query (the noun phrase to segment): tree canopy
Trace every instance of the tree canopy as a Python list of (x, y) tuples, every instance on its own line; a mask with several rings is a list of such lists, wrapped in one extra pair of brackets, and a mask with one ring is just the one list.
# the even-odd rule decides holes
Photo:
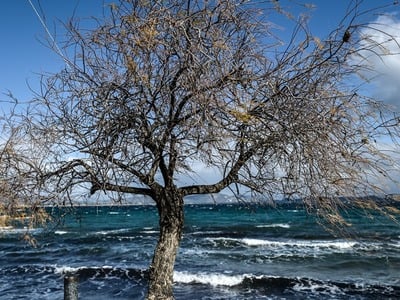
[(352, 18), (348, 18), (324, 39), (313, 36), (302, 19), (298, 20), (290, 43), (280, 47), (269, 23), (263, 22), (260, 13), (275, 13), (277, 9), (273, 0), (269, 8), (255, 6), (239, 1), (122, 1), (119, 5), (111, 4), (109, 13), (104, 20), (98, 20), (98, 27), (86, 31), (74, 23), (68, 24), (68, 39), (64, 46), (72, 56), (64, 70), (44, 79), (38, 114), (42, 130), (51, 141), (49, 145), (56, 158), (52, 165), (55, 174), (65, 178), (58, 183), (58, 189), (68, 189), (85, 181), (90, 182), (92, 194), (98, 190), (149, 194), (153, 183), (168, 185), (178, 180), (183, 174), (191, 176), (197, 171), (192, 167), (195, 161), (218, 170), (221, 180), (212, 184), (181, 187), (184, 195), (199, 193), (216, 193), (237, 183), (263, 195), (289, 195), (301, 198), (375, 192), (368, 177), (384, 172), (382, 160), (391, 160), (379, 150), (378, 136), (397, 135), (397, 118), (380, 112), (385, 108), (379, 100), (360, 95), (354, 83), (354, 74), (362, 69), (359, 56), (367, 50), (370, 54), (383, 45), (377, 43), (362, 53), (358, 49), (365, 37), (358, 35), (359, 25), (354, 23), (358, 1), (349, 13)]

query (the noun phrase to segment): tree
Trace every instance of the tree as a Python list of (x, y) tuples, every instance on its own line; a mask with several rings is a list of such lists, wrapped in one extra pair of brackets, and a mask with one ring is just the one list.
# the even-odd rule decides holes
[[(377, 43), (366, 46), (361, 42), (369, 38), (359, 33), (365, 24), (356, 25), (360, 2), (355, 0), (339, 26), (323, 40), (312, 35), (304, 18), (298, 20), (285, 13), (277, 1), (264, 1), (259, 6), (242, 0), (205, 1), (199, 0), (122, 0), (117, 4), (111, 4), (107, 14), (86, 31), (75, 22), (69, 22), (63, 57), (67, 64), (63, 71), (43, 77), (42, 88), (31, 107), (28, 131), (31, 140), (41, 146), (46, 162), (40, 170), (41, 183), (46, 187), (45, 197), (53, 194), (73, 202), (72, 191), (87, 187), (92, 195), (102, 190), (110, 195), (131, 194), (147, 195), (155, 202), (159, 215), (160, 236), (150, 268), (148, 299), (172, 299), (174, 263), (184, 224), (184, 197), (190, 195), (216, 193), (228, 188), (237, 195), (244, 189), (273, 200), (280, 196), (302, 198), (305, 205), (333, 224), (345, 224), (339, 210), (339, 196), (357, 196), (375, 193), (380, 186), (372, 178), (391, 175), (385, 167), (390, 166), (392, 157), (384, 152), (377, 141), (381, 136), (390, 137), (396, 150), (399, 133), (398, 117), (377, 100), (361, 95), (355, 74), (365, 69), (361, 62), (386, 45)], [(296, 24), (288, 44), (282, 45), (265, 18), (281, 12)], [(219, 171), (220, 177), (213, 184), (182, 185), (182, 178), (196, 173), (194, 162)]]
[[(45, 204), (40, 196), (41, 183), (40, 185), (41, 172), (40, 159), (31, 154), (40, 151), (38, 145), (30, 144), (25, 143), (25, 133), (28, 131), (24, 127), (27, 123), (23, 121), (23, 117), (17, 114), (15, 105), (11, 105), (11, 109), (7, 113), (0, 117), (0, 227), (12, 225), (17, 222), (23, 223), (27, 230), (24, 236), (24, 240), (35, 246), (37, 241), (29, 234), (29, 229), (36, 225), (46, 223), (50, 218), (49, 216), (41, 206)], [(11, 104), (5, 105), (6, 107)]]

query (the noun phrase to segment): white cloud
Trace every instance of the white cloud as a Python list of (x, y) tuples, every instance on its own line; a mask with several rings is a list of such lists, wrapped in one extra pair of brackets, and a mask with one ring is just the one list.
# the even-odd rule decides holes
[(200, 161), (193, 161), (191, 165), (192, 171), (193, 171), (190, 175), (186, 174), (179, 176), (178, 181), (178, 185), (180, 186), (200, 184), (213, 184), (217, 182), (222, 179), (222, 175), (220, 171), (217, 167), (210, 166), (206, 166), (205, 164)]
[[(392, 106), (392, 108), (400, 112), (400, 22), (395, 15), (381, 15), (373, 22), (369, 23), (366, 27), (361, 30), (361, 38), (359, 52), (360, 56), (355, 61), (368, 67), (377, 76), (372, 79), (374, 86), (373, 96), (383, 101)], [(368, 72), (362, 72), (364, 76), (372, 75)]]

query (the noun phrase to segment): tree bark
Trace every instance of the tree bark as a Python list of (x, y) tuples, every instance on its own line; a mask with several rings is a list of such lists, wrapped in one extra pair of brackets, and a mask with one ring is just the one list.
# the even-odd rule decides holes
[(173, 292), (173, 275), (175, 260), (182, 235), (184, 220), (183, 195), (176, 189), (172, 189), (170, 190), (165, 190), (161, 193), (155, 196), (159, 214), (160, 234), (159, 239), (154, 254), (152, 263), (150, 267), (149, 278), (149, 288), (147, 298), (149, 300), (159, 300), (174, 299)]

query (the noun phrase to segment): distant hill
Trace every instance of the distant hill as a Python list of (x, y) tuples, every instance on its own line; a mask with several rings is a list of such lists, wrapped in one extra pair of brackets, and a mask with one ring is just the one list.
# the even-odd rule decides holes
[[(250, 197), (244, 197), (239, 200), (234, 196), (220, 193), (221, 194), (190, 195), (185, 197), (184, 200), (185, 204), (231, 204), (244, 203), (253, 205), (257, 204), (279, 206), (281, 207), (286, 206), (304, 206), (302, 199), (286, 199), (278, 200), (273, 203), (271, 201), (267, 201), (261, 197), (254, 199)], [(84, 200), (76, 201), (75, 206), (107, 206), (114, 205), (118, 206), (122, 205), (154, 205), (153, 200), (147, 196), (139, 195), (129, 195), (118, 201), (112, 201), (107, 197), (98, 197), (88, 198)], [(384, 196), (367, 196), (359, 198), (349, 197), (340, 197), (341, 201), (347, 206), (351, 206), (356, 200), (357, 202), (364, 201), (372, 201), (379, 204), (386, 205), (392, 205), (396, 207), (400, 205), (400, 194), (392, 194)]]

